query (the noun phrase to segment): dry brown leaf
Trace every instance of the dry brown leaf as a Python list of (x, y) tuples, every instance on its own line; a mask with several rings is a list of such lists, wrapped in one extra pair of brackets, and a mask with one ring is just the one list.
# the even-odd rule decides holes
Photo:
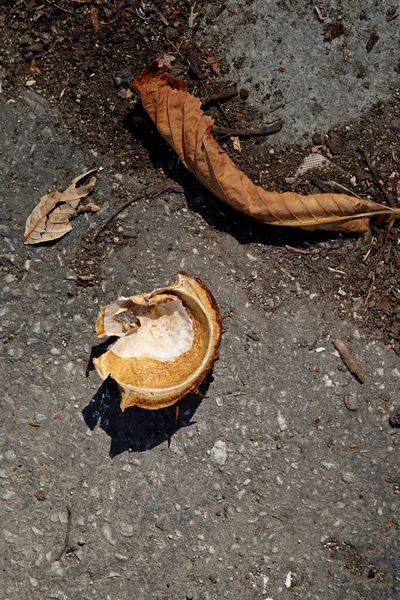
[(88, 203), (88, 204), (78, 207), (78, 211), (81, 212), (96, 212), (100, 210), (100, 208), (97, 204), (93, 203)]
[(265, 223), (284, 226), (295, 226), (310, 229), (320, 229), (361, 233), (368, 230), (370, 217), (374, 217), (374, 223), (380, 224), (400, 217), (400, 209), (394, 209), (371, 201), (344, 194), (316, 194), (304, 196), (291, 192), (280, 193), (267, 191), (253, 183), (232, 161), (219, 145), (212, 135), (214, 120), (202, 112), (200, 100), (187, 92), (184, 82), (171, 77), (165, 68), (159, 68), (155, 60), (132, 84), (140, 96), (143, 106), (156, 125), (159, 132), (177, 152), (184, 165), (215, 195), (239, 211)]
[(400, 179), (398, 182), (397, 180), (396, 189), (396, 193), (398, 202), (400, 203)]
[(217, 75), (219, 75), (221, 71), (221, 67), (220, 63), (209, 51), (205, 50), (203, 52), (205, 57), (213, 72)]
[(72, 226), (70, 220), (81, 200), (87, 196), (93, 188), (96, 182), (96, 178), (92, 176), (86, 184), (79, 186), (79, 183), (96, 170), (93, 169), (80, 175), (72, 181), (69, 187), (62, 192), (54, 191), (41, 197), (40, 201), (28, 218), (26, 224), (24, 239), (24, 244), (36, 244), (44, 242), (52, 241), (63, 236), (71, 230)]
[(233, 147), (236, 152), (241, 153), (242, 147), (241, 149), (241, 144), (238, 136), (233, 136), (230, 138), (233, 144)]
[(100, 27), (99, 11), (96, 7), (92, 6), (89, 10), (90, 18), (93, 28), (96, 33), (99, 31)]

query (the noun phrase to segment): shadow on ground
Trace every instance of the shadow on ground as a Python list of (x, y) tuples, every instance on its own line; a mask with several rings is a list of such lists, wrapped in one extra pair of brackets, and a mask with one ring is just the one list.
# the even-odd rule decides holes
[[(110, 454), (112, 458), (126, 451), (132, 451), (141, 452), (149, 450), (166, 441), (169, 443), (172, 436), (183, 427), (186, 427), (196, 423), (191, 420), (200, 404), (213, 378), (209, 376), (205, 382), (201, 385), (199, 394), (190, 394), (177, 404), (170, 407), (156, 410), (148, 410), (133, 406), (122, 412), (120, 406), (120, 394), (116, 383), (110, 376), (105, 380), (88, 404), (81, 412), (88, 427), (93, 431), (100, 420), (100, 426), (111, 439)], [(89, 360), (88, 371), (91, 371), (91, 359), (98, 353), (96, 345)], [(102, 347), (105, 352), (106, 347)]]

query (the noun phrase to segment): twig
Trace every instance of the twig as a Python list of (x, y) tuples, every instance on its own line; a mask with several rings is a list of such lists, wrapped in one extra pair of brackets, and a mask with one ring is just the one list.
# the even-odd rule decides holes
[(213, 125), (213, 132), (222, 135), (243, 137), (247, 136), (251, 136), (268, 135), (276, 133), (280, 131), (284, 123), (284, 120), (279, 120), (264, 126), (258, 129), (253, 129), (249, 128), (243, 129), (227, 128), (220, 126)]
[(310, 182), (321, 190), (322, 192), (327, 193), (332, 193), (332, 189), (330, 186), (317, 176), (315, 176), (311, 178)]
[(162, 184), (143, 191), (138, 194), (118, 208), (105, 222), (100, 228), (93, 236), (89, 238), (89, 241), (95, 242), (99, 236), (110, 223), (114, 219), (122, 212), (134, 203), (145, 198), (155, 198), (165, 192), (185, 193), (184, 192), (183, 188), (178, 184), (172, 182), (168, 182)]
[(375, 284), (377, 273), (377, 269), (382, 257), (384, 249), (394, 223), (394, 219), (389, 222), (388, 226), (383, 243), (379, 252), (377, 260), (372, 274), (371, 283), (368, 290), (363, 307), (366, 311), (368, 307), (368, 302)]
[(382, 184), (378, 175), (372, 165), (372, 162), (369, 156), (365, 150), (359, 147), (359, 151), (363, 156), (367, 166), (369, 170), (380, 190), (389, 204), (393, 208), (397, 208), (397, 204), (392, 199)]
[(56, 562), (58, 562), (66, 551), (68, 550), (69, 546), (69, 539), (72, 521), (72, 510), (70, 505), (67, 505), (67, 524), (65, 537), (62, 549), (61, 550), (55, 559)]
[(72, 14), (73, 14), (73, 11), (68, 10), (60, 6), (54, 2), (53, 2), (50, 0), (46, 0), (47, 2), (48, 3), (54, 6), (60, 10), (67, 13)]
[(285, 247), (286, 249), (296, 253), (305, 254), (310, 254), (310, 250), (301, 248), (295, 247), (289, 245), (285, 245)]
[(238, 96), (238, 91), (236, 86), (230, 86), (219, 92), (212, 94), (203, 102), (202, 107), (206, 107), (214, 103), (225, 101), (234, 97)]
[(342, 360), (352, 375), (356, 377), (360, 383), (364, 383), (365, 379), (365, 375), (362, 369), (352, 353), (345, 343), (341, 340), (336, 338), (332, 342), (334, 346), (338, 352)]
[(227, 115), (225, 111), (219, 102), (217, 102), (216, 105), (216, 107), (219, 112), (229, 127), (231, 124), (231, 122)]

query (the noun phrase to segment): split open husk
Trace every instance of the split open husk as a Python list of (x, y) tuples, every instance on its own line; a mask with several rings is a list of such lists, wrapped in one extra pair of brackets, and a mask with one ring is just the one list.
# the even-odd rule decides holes
[(221, 334), (221, 320), (218, 307), (208, 288), (199, 278), (182, 273), (178, 273), (177, 281), (170, 286), (147, 293), (119, 299), (101, 310), (96, 326), (97, 336), (118, 336), (119, 338), (105, 354), (93, 360), (97, 372), (105, 380), (109, 375), (117, 382), (121, 395), (121, 411), (131, 406), (137, 406), (148, 409), (157, 409), (172, 405), (188, 394), (197, 390), (218, 357)]

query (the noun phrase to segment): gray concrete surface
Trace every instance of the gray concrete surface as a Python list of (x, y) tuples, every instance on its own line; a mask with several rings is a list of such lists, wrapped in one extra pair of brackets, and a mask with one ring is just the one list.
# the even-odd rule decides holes
[[(211, 43), (218, 38), (222, 53), (229, 66), (229, 77), (250, 90), (249, 102), (264, 115), (266, 121), (281, 118), (285, 118), (285, 126), (278, 137), (273, 137), (268, 141), (272, 145), (309, 144), (314, 132), (326, 133), (331, 127), (352, 119), (358, 119), (361, 113), (378, 101), (391, 97), (399, 83), (399, 18), (387, 21), (388, 10), (399, 8), (390, 0), (340, 0), (324, 0), (320, 2), (307, 2), (252, 0), (236, 0), (229, 2), (207, 30), (202, 32)], [(345, 33), (330, 42), (323, 40), (324, 28), (330, 23), (343, 23)], [(373, 30), (379, 35), (379, 40), (368, 54), (366, 46)], [(325, 22), (320, 21), (315, 11), (317, 4)]]
[[(53, 185), (63, 187), (76, 175), (97, 162), (89, 149), (77, 148), (57, 115), (35, 94), (27, 92), (1, 105), (1, 259), (3, 267), (1, 329), (3, 340), (1, 426), (1, 547), (3, 578), (0, 595), (4, 600), (53, 599), (215, 600), (230, 599), (394, 600), (400, 593), (398, 529), (399, 488), (398, 431), (389, 426), (388, 417), (399, 401), (400, 367), (398, 357), (376, 341), (341, 304), (341, 296), (326, 297), (279, 267), (283, 249), (252, 243), (243, 246), (230, 233), (212, 227), (199, 211), (190, 210), (182, 196), (166, 196), (134, 206), (120, 218), (120, 231), (134, 235), (124, 247), (111, 240), (101, 264), (102, 284), (75, 295), (73, 260), (80, 255), (81, 239), (141, 184), (119, 172), (115, 166), (104, 164), (93, 199), (102, 207), (99, 217), (79, 216), (71, 234), (51, 246), (26, 247), (21, 243), (25, 220), (41, 195)], [(232, 318), (226, 320), (220, 358), (206, 396), (187, 427), (180, 428), (172, 439), (141, 453), (122, 452), (110, 459), (110, 438), (102, 428), (88, 429), (81, 414), (101, 383), (93, 372), (86, 380), (85, 369), (91, 346), (96, 343), (94, 325), (100, 305), (110, 302), (118, 295), (150, 290), (173, 280), (179, 269), (200, 275), (211, 288), (224, 314), (231, 310)], [(349, 343), (367, 372), (367, 381), (361, 387), (343, 367), (330, 341), (339, 335)], [(66, 535), (68, 504), (72, 514), (69, 551), (58, 560)], [(130, 419), (120, 421), (114, 437), (123, 437)], [(332, 273), (341, 287), (341, 275)], [(41, 427), (28, 425), (35, 419)]]

